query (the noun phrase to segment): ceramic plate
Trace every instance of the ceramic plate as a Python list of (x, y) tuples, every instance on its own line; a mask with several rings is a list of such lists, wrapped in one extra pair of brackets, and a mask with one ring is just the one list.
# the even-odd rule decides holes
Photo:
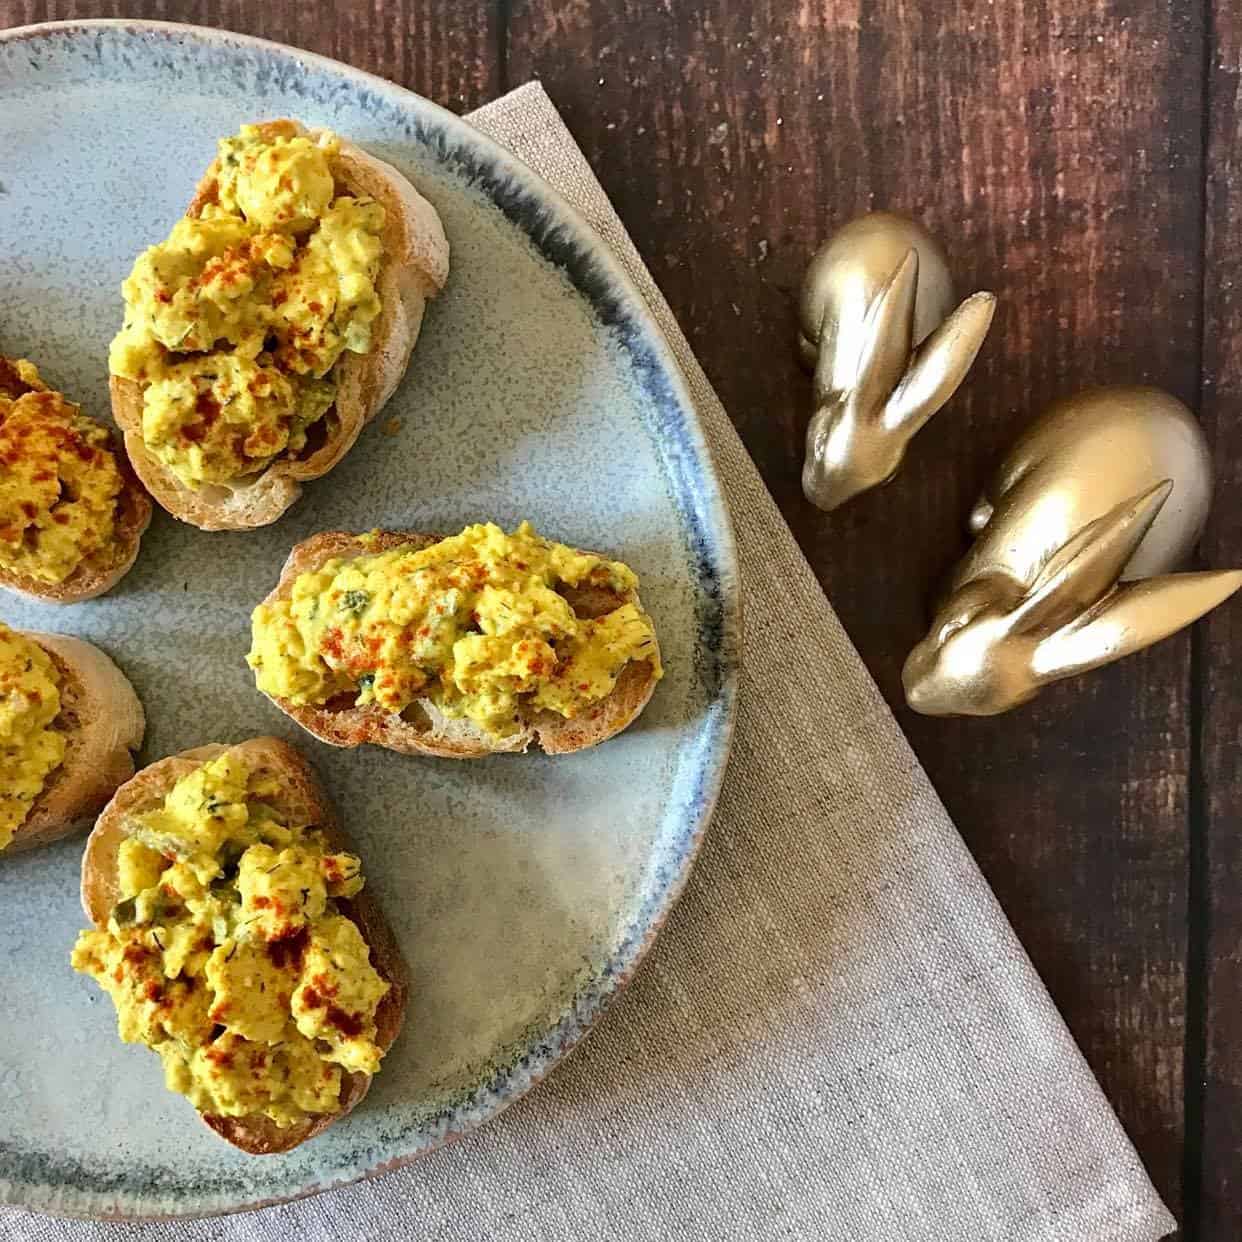
[[(79, 633), (108, 650), (135, 684), (149, 715), (143, 763), (203, 743), (273, 733), (293, 741), (314, 761), (341, 809), (410, 966), (414, 986), (404, 1031), (362, 1107), (322, 1136), (285, 1156), (250, 1159), (212, 1136), (184, 1100), (163, 1090), (157, 1057), (117, 1041), (111, 1002), (66, 963), (82, 918), (77, 893), (80, 839), (0, 863), (0, 1200), (65, 1215), (206, 1215), (311, 1193), (413, 1158), (493, 1115), (542, 1076), (575, 1043), (636, 966), (684, 881), (723, 775), (735, 685), (736, 574), (727, 518), (684, 383), (640, 297), (581, 219), (527, 168), (454, 116), (405, 91), (331, 61), (231, 34), (165, 25), (87, 22), (0, 33), (0, 352), (37, 359), (49, 379), (98, 415), (107, 411), (106, 347), (119, 322), (119, 285), (139, 250), (167, 234), (213, 153), (215, 139), (249, 120), (286, 115), (342, 132), (403, 170), (440, 211), (453, 249), (449, 288), (431, 307), (409, 373), (389, 407), (332, 475), (312, 485), (279, 524), (257, 532), (202, 534), (158, 512), (136, 567), (108, 597), (59, 610), (0, 598), (0, 615), (13, 626)], [(599, 749), (563, 758), (501, 756), (472, 763), (405, 758), (372, 748), (338, 752), (308, 737), (257, 694), (245, 664), (249, 611), (273, 583), (290, 545), (323, 528), (452, 530), (489, 517), (508, 526), (529, 517), (540, 531), (575, 545), (607, 550), (637, 568), (669, 671), (637, 726)]]

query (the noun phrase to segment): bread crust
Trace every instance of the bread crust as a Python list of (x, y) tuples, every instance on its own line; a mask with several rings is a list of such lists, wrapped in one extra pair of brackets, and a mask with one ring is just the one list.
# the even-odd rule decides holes
[[(108, 432), (110, 449), (116, 459), (122, 482), (118, 496), (113, 539), (103, 555), (84, 560), (69, 576), (59, 583), (49, 583), (0, 568), (0, 587), (27, 598), (44, 602), (63, 604), (79, 602), (93, 598), (111, 589), (131, 568), (138, 554), (141, 538), (151, 520), (153, 509), (151, 501), (140, 483), (115, 431), (102, 423), (98, 424)], [(16, 381), (16, 367), (7, 359), (0, 357), (0, 367), (10, 378), (0, 389), (15, 398), (26, 392), (39, 391)]]
[[(531, 712), (523, 729), (505, 738), (493, 738), (472, 721), (446, 718), (428, 698), (416, 699), (402, 714), (394, 714), (373, 703), (359, 708), (344, 699), (318, 706), (294, 704), (283, 698), (267, 695), (278, 708), (313, 735), (332, 746), (351, 748), (368, 742), (401, 753), (460, 759), (478, 758), (501, 752), (525, 752), (535, 743), (549, 754), (569, 753), (597, 745), (627, 728), (640, 714), (653, 693), (657, 680), (653, 661), (631, 661), (622, 671), (611, 694), (591, 712), (571, 720), (550, 711)], [(292, 547), (275, 588), (263, 601), (266, 605), (290, 597), (297, 576), (320, 568), (331, 559), (373, 554), (404, 546), (424, 548), (437, 542), (445, 536), (407, 531), (387, 531), (363, 538), (349, 532), (321, 532)], [(579, 616), (599, 617), (629, 601), (642, 607), (637, 593), (624, 594), (605, 588), (566, 590), (566, 597)]]
[[(294, 747), (275, 737), (256, 737), (233, 747), (212, 743), (163, 759), (145, 768), (115, 792), (88, 839), (81, 867), (81, 899), (86, 916), (96, 928), (104, 928), (117, 898), (117, 858), (130, 816), (158, 806), (175, 782), (230, 749), (245, 756), (253, 769), (277, 772), (282, 784), (277, 806), (319, 827), (332, 850), (349, 850), (350, 844), (312, 767)], [(336, 900), (341, 913), (355, 922), (369, 947), (373, 968), (391, 985), (376, 1011), (376, 1042), (386, 1053), (402, 1029), (408, 998), (408, 972), (395, 939), (367, 886), (354, 898)], [(372, 1075), (342, 1071), (340, 1107), (327, 1114), (307, 1114), (303, 1121), (282, 1129), (264, 1115), (225, 1117), (199, 1114), (206, 1125), (231, 1144), (254, 1156), (288, 1151), (318, 1134), (352, 1110), (366, 1096)]]
[[(229, 485), (207, 484), (195, 491), (147, 449), (142, 436), (143, 387), (134, 381), (110, 375), (111, 405), (135, 469), (151, 494), (172, 516), (204, 530), (243, 530), (267, 525), (277, 520), (300, 496), (303, 482), (325, 476), (353, 446), (364, 426), (385, 406), (403, 376), (419, 334), (426, 303), (442, 289), (448, 277), (449, 246), (436, 210), (396, 169), (343, 139), (332, 167), (339, 191), (375, 199), (386, 211), (381, 235), (384, 251), (376, 283), (382, 309), (373, 329), (373, 346), (365, 356), (345, 350), (330, 373), (337, 382), (337, 401), (310, 430), (307, 447), (297, 456), (280, 455), (260, 473)], [(200, 182), (186, 215), (195, 219), (216, 196), (217, 164), (214, 160)], [(306, 129), (292, 121), (265, 122), (270, 127), (297, 125), (297, 132), (318, 140), (327, 135), (324, 129)]]
[(51, 774), (11, 842), (0, 857), (51, 842), (83, 828), (134, 773), (133, 752), (140, 747), (145, 730), (145, 713), (132, 685), (111, 659), (94, 645), (66, 635), (26, 632), (51, 658), (60, 680), (61, 709), (53, 725), (66, 735), (65, 760)]

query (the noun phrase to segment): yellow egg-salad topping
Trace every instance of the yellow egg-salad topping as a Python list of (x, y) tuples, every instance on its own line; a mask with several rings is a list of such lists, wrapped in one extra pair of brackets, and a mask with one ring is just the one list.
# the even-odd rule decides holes
[(30, 362), (0, 359), (0, 569), (47, 584), (61, 583), (85, 562), (109, 551), (114, 539), (117, 502), (124, 484), (108, 430), (59, 393), (48, 388)]
[(10, 845), (16, 832), (27, 819), (49, 776), (63, 763), (66, 747), (66, 735), (53, 726), (61, 706), (59, 673), (49, 654), (35, 642), (0, 622), (0, 769), (3, 773), (3, 784), (0, 788), (0, 851)]
[(309, 430), (334, 403), (337, 388), (330, 372), (344, 351), (367, 354), (381, 306), (375, 283), (383, 254), (384, 208), (370, 198), (338, 194), (332, 168), (340, 143), (333, 135), (302, 135), (292, 121), (243, 126), (236, 136), (219, 141), (214, 186), (196, 217), (179, 220), (166, 240), (140, 255), (123, 286), (125, 321), (110, 350), (110, 372), (143, 385), (142, 438), (146, 447), (188, 487), (229, 483), (265, 469), (279, 453), (296, 454), (306, 448)]
[(357, 894), (364, 882), (357, 856), (328, 852), (320, 832), (281, 813), (279, 782), (230, 750), (179, 779), (160, 806), (132, 817), (118, 856), (118, 899), (106, 928), (81, 932), (71, 958), (74, 969), (94, 977), (114, 1000), (121, 1040), (146, 1044), (162, 1057), (166, 1084), (208, 1116), (264, 1115), (283, 1127), (339, 1106), (342, 1071), (376, 1073), (383, 1053), (376, 1041), (376, 1008), (391, 986), (371, 966), (369, 948), (356, 924), (339, 911), (337, 901)]
[[(322, 704), (344, 693), (356, 694), (356, 705), (375, 703), (395, 714), (425, 696), (449, 718), (468, 718), (494, 737), (508, 736), (521, 728), (526, 710), (549, 710), (569, 719), (595, 709), (612, 691), (624, 667), (632, 661), (650, 661), (657, 678), (663, 673), (652, 619), (635, 602), (615, 602), (637, 591), (637, 577), (628, 566), (543, 539), (525, 522), (509, 535), (491, 523), (468, 526), (462, 533), (420, 550), (413, 545), (350, 559), (334, 559), (295, 580), (290, 598), (255, 608), (252, 620), (252, 648), (248, 658), (261, 691), (297, 705)], [(579, 616), (564, 591), (611, 592), (614, 606), (600, 615)]]

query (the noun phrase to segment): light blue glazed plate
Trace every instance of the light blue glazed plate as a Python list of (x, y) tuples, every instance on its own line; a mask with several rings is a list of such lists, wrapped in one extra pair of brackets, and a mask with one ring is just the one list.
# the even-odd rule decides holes
[[(121, 22), (61, 24), (0, 33), (0, 352), (37, 359), (48, 378), (99, 416), (107, 414), (106, 346), (119, 321), (119, 285), (138, 251), (164, 235), (185, 206), (218, 138), (248, 120), (287, 115), (341, 131), (405, 172), (440, 211), (453, 249), (449, 288), (431, 307), (409, 373), (388, 409), (333, 474), (313, 485), (278, 525), (253, 533), (202, 534), (157, 512), (136, 567), (108, 597), (59, 610), (0, 598), (0, 616), (14, 626), (78, 633), (105, 648), (131, 678), (148, 711), (143, 763), (200, 744), (274, 732), (302, 746), (332, 790), (409, 964), (414, 987), (404, 1030), (361, 1108), (288, 1156), (249, 1158), (211, 1135), (184, 1100), (163, 1090), (157, 1058), (116, 1038), (111, 1003), (66, 963), (82, 918), (77, 894), (80, 839), (0, 861), (0, 1200), (63, 1215), (207, 1215), (312, 1193), (414, 1158), (490, 1117), (538, 1081), (580, 1037), (635, 968), (683, 884), (722, 782), (737, 676), (737, 577), (728, 518), (683, 381), (640, 297), (581, 218), (525, 166), (451, 114), (394, 86), (322, 58), (230, 34), (178, 26)], [(637, 568), (669, 670), (638, 725), (600, 749), (562, 758), (502, 756), (472, 763), (405, 758), (372, 748), (336, 752), (304, 734), (256, 693), (245, 665), (249, 611), (271, 586), (291, 544), (322, 528), (451, 530), (488, 517), (508, 526), (529, 517), (542, 532), (575, 545), (607, 550)]]

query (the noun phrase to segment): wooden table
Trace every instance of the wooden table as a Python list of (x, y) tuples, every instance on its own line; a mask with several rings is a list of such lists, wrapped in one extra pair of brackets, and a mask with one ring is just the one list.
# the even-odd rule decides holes
[[(912, 0), (494, 0), (378, 0), (334, 4), (259, 0), (0, 0), (0, 26), (82, 16), (142, 16), (229, 27), (339, 57), (463, 112), (532, 77), (541, 77), (632, 233), (838, 611), (999, 897), (1188, 1239), (1242, 1238), (1242, 891), (1242, 775), (1233, 752), (1242, 718), (1233, 657), (1242, 639), (1242, 600), (1226, 606), (1197, 629), (994, 721), (934, 721), (911, 714), (900, 700), (899, 667), (920, 631), (930, 588), (964, 547), (963, 521), (992, 464), (1026, 419), (1055, 396), (1089, 383), (1148, 382), (1164, 386), (1198, 409), (1216, 450), (1219, 501), (1201, 551), (1206, 565), (1242, 564), (1242, 293), (1242, 184), (1237, 167), (1242, 16), (1228, 0), (967, 0), (951, 5)], [(809, 253), (838, 222), (876, 205), (920, 216), (949, 247), (962, 290), (992, 288), (1001, 299), (992, 334), (963, 392), (917, 440), (897, 481), (828, 517), (803, 502), (798, 481), (810, 387), (792, 352), (797, 287)]]

